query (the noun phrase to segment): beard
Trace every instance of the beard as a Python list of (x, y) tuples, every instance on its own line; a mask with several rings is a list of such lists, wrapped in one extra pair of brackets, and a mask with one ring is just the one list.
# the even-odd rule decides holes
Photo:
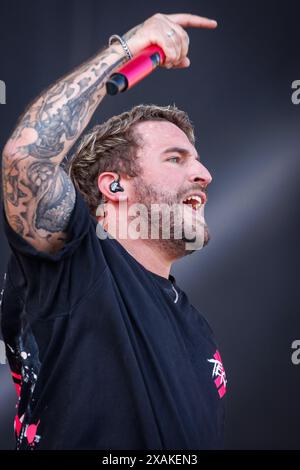
[[(191, 254), (197, 250), (207, 245), (211, 237), (208, 227), (202, 216), (201, 232), (201, 236), (197, 238), (197, 223), (199, 231), (199, 218), (193, 210), (180, 203), (187, 193), (193, 190), (199, 190), (199, 184), (192, 187), (180, 189), (175, 195), (167, 191), (158, 190), (151, 185), (147, 184), (141, 175), (133, 179), (133, 183), (135, 192), (135, 203), (143, 205), (147, 210), (145, 215), (141, 215), (141, 221), (146, 223), (148, 228), (148, 237), (144, 240), (156, 245), (160, 251), (166, 254), (172, 259), (176, 259)], [(189, 211), (189, 226), (187, 231), (186, 217), (175, 218), (176, 211), (170, 210), (173, 206), (178, 209), (182, 216), (182, 211)], [(164, 210), (169, 211), (168, 230), (169, 236), (165, 236), (166, 232)], [(158, 214), (153, 221), (152, 210), (154, 206), (159, 205)], [(153, 238), (151, 230), (151, 227), (156, 229), (159, 237)], [(142, 219), (146, 217), (147, 221)]]

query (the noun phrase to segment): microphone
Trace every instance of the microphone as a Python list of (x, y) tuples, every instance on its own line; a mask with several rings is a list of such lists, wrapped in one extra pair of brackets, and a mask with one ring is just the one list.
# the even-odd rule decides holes
[(120, 92), (123, 92), (129, 89), (148, 75), (155, 69), (165, 61), (165, 54), (162, 48), (157, 45), (151, 45), (144, 49), (134, 57), (116, 72), (111, 75), (106, 83), (106, 90), (109, 95), (114, 95)]

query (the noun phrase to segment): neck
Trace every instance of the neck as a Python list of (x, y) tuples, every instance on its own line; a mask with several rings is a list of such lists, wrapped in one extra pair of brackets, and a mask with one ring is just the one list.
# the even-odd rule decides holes
[(133, 240), (128, 238), (126, 239), (122, 239), (116, 238), (119, 243), (141, 264), (148, 270), (152, 272), (168, 279), (169, 277), (172, 261), (162, 256), (162, 253), (154, 243), (148, 243), (142, 239)]
[[(169, 278), (170, 271), (172, 263), (177, 259), (176, 253), (170, 251), (164, 242), (164, 240), (150, 240), (139, 238), (133, 239), (129, 236), (123, 238), (119, 236), (119, 223), (120, 218), (117, 212), (116, 222), (110, 224), (111, 221), (108, 209), (107, 222), (101, 223), (99, 218), (98, 220), (104, 227), (105, 230), (112, 234), (112, 235), (129, 253), (132, 256), (146, 269), (167, 279)], [(127, 233), (128, 221), (125, 227), (127, 228), (122, 233)], [(120, 219), (122, 220), (126, 220), (126, 215)]]

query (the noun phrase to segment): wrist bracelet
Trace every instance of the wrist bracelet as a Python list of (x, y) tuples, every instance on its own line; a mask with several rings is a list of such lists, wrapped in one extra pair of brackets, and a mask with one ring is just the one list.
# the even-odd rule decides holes
[(125, 40), (120, 36), (116, 34), (110, 36), (109, 41), (109, 46), (111, 45), (114, 40), (116, 40), (120, 42), (129, 60), (133, 58), (133, 56), (129, 49), (127, 44)]

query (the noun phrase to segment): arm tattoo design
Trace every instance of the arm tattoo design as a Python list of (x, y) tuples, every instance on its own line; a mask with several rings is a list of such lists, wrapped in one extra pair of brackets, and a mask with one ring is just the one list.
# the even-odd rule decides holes
[[(113, 69), (124, 61), (123, 57), (118, 59), (115, 63), (109, 66), (105, 62), (101, 62), (98, 69), (93, 70), (94, 75), (100, 74), (96, 79), (93, 84), (87, 86), (91, 80), (91, 77), (84, 77), (77, 82), (72, 78), (62, 83), (60, 82), (48, 92), (37, 114), (36, 121), (33, 127), (36, 130), (38, 137), (35, 143), (28, 145), (28, 153), (32, 156), (38, 158), (49, 158), (54, 157), (63, 152), (65, 144), (65, 139), (73, 141), (78, 138), (83, 128), (84, 123), (91, 110), (96, 108), (100, 96), (104, 97), (103, 89), (105, 85), (105, 80), (111, 73)], [(62, 102), (62, 97), (68, 97), (68, 101)], [(27, 123), (25, 127), (29, 127)]]
[[(43, 191), (43, 195), (38, 201), (36, 212), (35, 225), (37, 229), (42, 229), (53, 233), (62, 231), (66, 228), (75, 200), (75, 192), (74, 187), (70, 179), (61, 168), (56, 173), (53, 179), (52, 176), (52, 170), (48, 165), (50, 164), (36, 163), (30, 166), (36, 165), (34, 169), (30, 167), (28, 171), (32, 174), (28, 177), (35, 179), (34, 183), (37, 191), (40, 186), (46, 185), (47, 189)], [(49, 178), (52, 184), (50, 185), (46, 183)]]
[(75, 201), (75, 189), (69, 177), (59, 165), (71, 147), (78, 138), (88, 123), (100, 101), (105, 95), (104, 89), (106, 80), (112, 71), (126, 62), (126, 55), (121, 56), (113, 47), (105, 48), (75, 70), (59, 80), (40, 95), (33, 103), (29, 105), (20, 119), (9, 141), (13, 146), (14, 150), (8, 155), (3, 157), (3, 185), (5, 210), (13, 227), (19, 234), (33, 239), (42, 238), (51, 243), (56, 240), (64, 240), (66, 234), (63, 233), (67, 226)]

